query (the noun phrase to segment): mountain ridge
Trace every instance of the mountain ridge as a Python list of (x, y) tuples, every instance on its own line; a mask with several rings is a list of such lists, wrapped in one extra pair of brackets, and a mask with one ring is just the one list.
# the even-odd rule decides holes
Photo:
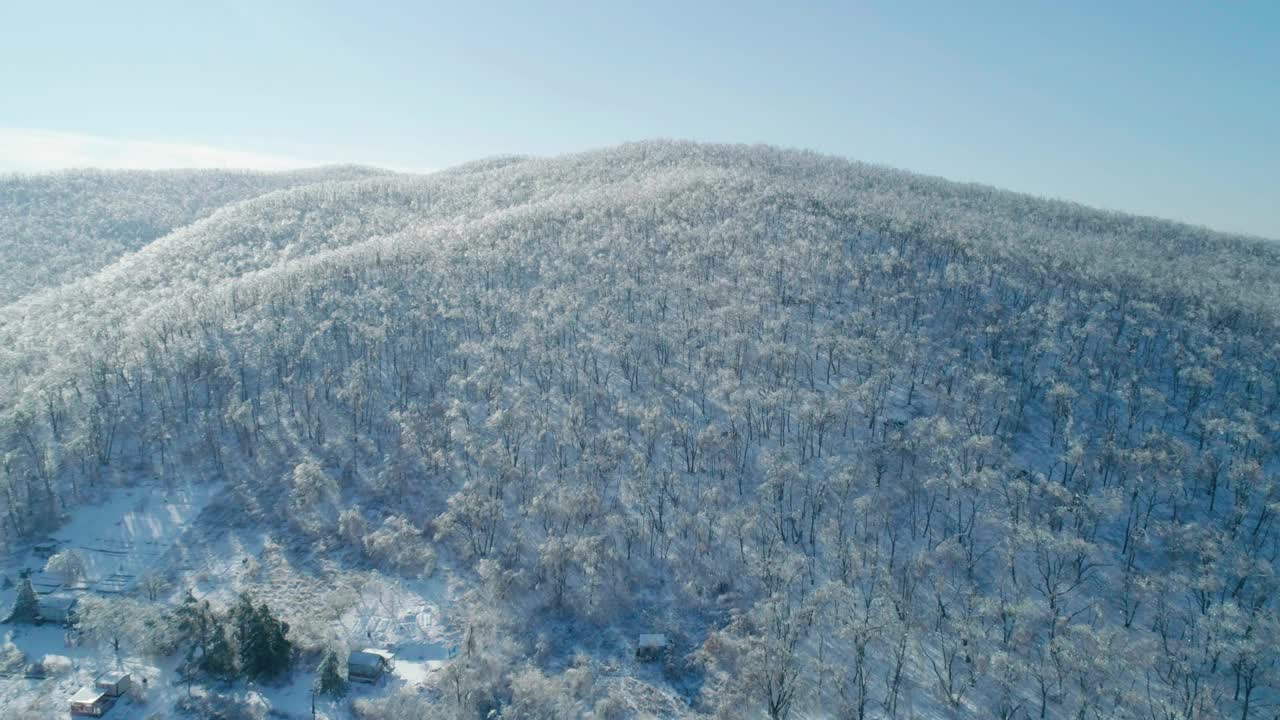
[[(147, 276), (155, 283), (173, 285), (175, 268), (187, 273), (188, 293), (199, 291), (215, 278), (230, 279), (250, 270), (265, 270), (278, 261), (288, 261), (293, 247), (307, 254), (305, 219), (329, 198), (346, 206), (350, 215), (330, 222), (346, 222), (355, 216), (376, 225), (343, 230), (349, 238), (387, 235), (442, 217), (471, 200), (486, 180), (498, 183), (502, 197), (486, 200), (480, 207), (493, 210), (528, 202), (520, 177), (549, 169), (562, 175), (538, 196), (546, 198), (575, 189), (557, 190), (566, 172), (587, 171), (604, 183), (631, 180), (631, 164), (658, 155), (657, 169), (641, 182), (666, 183), (661, 165), (677, 154), (688, 163), (688, 153), (705, 172), (730, 175), (750, 165), (749, 152), (766, 153), (760, 164), (784, 159), (780, 173), (801, 188), (813, 181), (796, 175), (813, 167), (842, 176), (843, 186), (875, 188), (877, 183), (906, 180), (906, 190), (873, 191), (850, 204), (813, 190), (809, 196), (812, 202), (829, 203), (856, 222), (879, 228), (932, 225), (927, 232), (948, 235), (959, 244), (986, 243), (979, 251), (1006, 255), (1076, 273), (1095, 271), (1098, 266), (1128, 264), (1126, 277), (1103, 280), (1112, 284), (1131, 282), (1162, 285), (1161, 291), (1182, 294), (1220, 313), (1225, 306), (1259, 313), (1269, 323), (1280, 317), (1280, 299), (1265, 291), (1280, 281), (1280, 246), (1164, 221), (1124, 215), (967, 184), (957, 184), (903, 171), (801, 152), (743, 146), (703, 146), (682, 143), (642, 142), (561, 158), (499, 158), (423, 176), (383, 176), (338, 183), (311, 183), (222, 206), (196, 224), (179, 228), (89, 276), (63, 294), (89, 293), (89, 302), (100, 295), (93, 283), (112, 285), (123, 279), (130, 300), (107, 299), (106, 304), (123, 307), (149, 291), (138, 283)], [(967, 237), (999, 235), (1004, 218), (981, 225), (982, 202), (994, 198), (1013, 204), (999, 211), (1005, 216), (1026, 204), (1042, 213), (1084, 212), (1085, 222), (1122, 221), (1122, 230), (1140, 232), (1126, 258), (1111, 246), (1119, 232), (1100, 237), (1075, 231), (1067, 233), (1020, 227), (1018, 239), (990, 238), (978, 241)], [(66, 305), (55, 288), (45, 301), (32, 297), (0, 311), (0, 334), (18, 313), (48, 322), (49, 312), (23, 309), (28, 303)], [(1173, 249), (1146, 249), (1146, 239), (1173, 230), (1190, 234)], [(209, 266), (211, 247), (199, 245), (214, 237), (231, 253), (213, 261), (214, 278), (202, 281), (196, 269)], [(323, 248), (334, 249), (348, 241), (331, 239), (332, 231), (321, 228), (310, 235), (325, 238)], [(375, 217), (360, 198), (387, 195), (376, 202), (384, 217)], [(910, 202), (912, 215), (875, 206)], [(937, 207), (940, 198), (958, 198), (956, 208)], [(139, 273), (139, 264), (150, 261), (160, 270)], [(1222, 265), (1209, 274), (1190, 263)], [(611, 175), (607, 165), (614, 163), (629, 169)], [(395, 218), (391, 213), (406, 206), (412, 211)], [(263, 259), (247, 256), (247, 252), (266, 250)], [(752, 175), (749, 169), (743, 176), (767, 180), (768, 174)], [(948, 213), (960, 224), (946, 227)], [(1057, 215), (1036, 221), (1050, 226)], [(1049, 250), (1052, 242), (1071, 244)], [(255, 239), (237, 235), (256, 232)]]
[[(691, 717), (794, 716), (831, 711), (905, 716), (906, 704), (928, 717), (1239, 717), (1280, 698), (1276, 566), (1280, 551), (1280, 389), (1280, 253), (1262, 243), (820, 156), (761, 147), (645, 142), (557, 158), (487, 160), (429, 176), (381, 176), (288, 188), (226, 206), (71, 284), (0, 306), (0, 435), (1, 540), (8, 547), (57, 524), (67, 510), (137, 476), (226, 484), (231, 508), (295, 549), (294, 565), (321, 583), (335, 567), (415, 576), (439, 565), (459, 591), (449, 621), (475, 639), (469, 660), (449, 666), (455, 691), (412, 701), (410, 716), (614, 716), (645, 694), (681, 699)], [(634, 665), (634, 636), (658, 630), (674, 645), (660, 671)], [(380, 698), (368, 697), (370, 717), (392, 717)], [(618, 666), (643, 688), (615, 681)]]
[(13, 173), (0, 175), (0, 251), (8, 261), (0, 277), (0, 304), (96, 270), (123, 254), (132, 251), (227, 204), (279, 188), (384, 172), (376, 169), (354, 166), (328, 166), (303, 170), (273, 173), (235, 170), (69, 170), (35, 174)]

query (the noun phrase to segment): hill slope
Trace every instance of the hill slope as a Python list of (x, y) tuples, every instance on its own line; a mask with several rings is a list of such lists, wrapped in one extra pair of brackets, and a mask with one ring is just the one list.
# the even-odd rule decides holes
[[(249, 520), (286, 529), (313, 556), (414, 573), (428, 551), (455, 569), (462, 599), (451, 623), (470, 639), (430, 713), (516, 717), (632, 714), (679, 698), (687, 714), (792, 716), (821, 710), (850, 717), (1257, 717), (1276, 697), (1277, 440), (1280, 436), (1280, 251), (1271, 244), (807, 154), (760, 148), (658, 142), (552, 159), (506, 159), (424, 177), (394, 176), (308, 185), (223, 208), (80, 280), (0, 308), (0, 451), (5, 452), (3, 537), (9, 544), (51, 525), (94, 486), (139, 474), (226, 479)], [(635, 635), (663, 631), (674, 643), (664, 667), (634, 664)]]
[(158, 171), (73, 171), (44, 175), (0, 177), (0, 256), (6, 260), (0, 272), (0, 305), (10, 302), (26, 294), (93, 273), (124, 254), (134, 250), (225, 205), (275, 190), (306, 184), (369, 176), (378, 171), (351, 167), (275, 173), (205, 170)]

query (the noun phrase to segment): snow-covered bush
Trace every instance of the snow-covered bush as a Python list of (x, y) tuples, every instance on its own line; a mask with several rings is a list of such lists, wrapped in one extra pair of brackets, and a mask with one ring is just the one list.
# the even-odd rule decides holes
[(138, 652), (150, 657), (163, 657), (173, 652), (179, 644), (180, 635), (162, 605), (127, 597), (85, 595), (77, 605), (77, 628), (84, 638), (116, 653), (123, 651)]
[(393, 515), (386, 518), (378, 528), (364, 537), (363, 544), (366, 554), (377, 566), (412, 575), (429, 575), (434, 569), (435, 561), (434, 552), (424, 544), (422, 534), (403, 516)]
[(580, 688), (581, 682), (565, 676), (548, 676), (535, 668), (526, 668), (516, 673), (511, 680), (511, 701), (502, 711), (502, 718), (523, 718), (530, 717), (563, 718), (577, 717), (583, 713), (575, 690)]
[(624, 698), (610, 692), (596, 702), (592, 710), (592, 720), (625, 720), (631, 716), (632, 712), (630, 706)]
[(420, 720), (424, 718), (439, 718), (450, 720), (468, 716), (453, 713), (450, 709), (436, 705), (418, 693), (408, 688), (403, 688), (397, 692), (386, 697), (372, 698), (359, 698), (353, 701), (351, 706), (355, 720)]
[(295, 466), (289, 476), (290, 496), (290, 517), (299, 528), (311, 533), (323, 532), (327, 527), (331, 531), (336, 502), (339, 498), (339, 490), (337, 482), (329, 475), (319, 463), (313, 460), (305, 460)]
[(367, 532), (368, 526), (360, 507), (357, 505), (340, 511), (338, 518), (338, 534), (348, 545), (358, 548), (362, 547), (363, 540)]
[(47, 654), (42, 657), (39, 663), (42, 670), (49, 676), (58, 676), (70, 673), (73, 667), (73, 662), (70, 657), (54, 654)]
[(3, 641), (0, 641), (0, 673), (7, 673), (21, 668), (25, 659), (25, 655), (17, 645), (13, 642), (13, 636), (11, 632), (6, 632)]
[(207, 693), (198, 695), (183, 695), (174, 703), (174, 709), (190, 717), (217, 718), (224, 720), (265, 720), (269, 715), (270, 709), (267, 703), (257, 693), (245, 698), (230, 694)]

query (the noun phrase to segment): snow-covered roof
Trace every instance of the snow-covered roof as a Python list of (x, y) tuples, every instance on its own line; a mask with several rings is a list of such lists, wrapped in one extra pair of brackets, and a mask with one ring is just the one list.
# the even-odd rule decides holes
[(71, 703), (95, 704), (103, 698), (105, 693), (99, 690), (88, 687), (83, 687), (71, 697)]
[(392, 660), (394, 657), (394, 653), (386, 650), (371, 648), (364, 648), (360, 652), (377, 656), (385, 660)]
[(665, 634), (641, 634), (639, 637), (639, 647), (665, 647), (667, 643)]
[(391, 660), (392, 654), (381, 651), (370, 649), (358, 651), (352, 651), (348, 660), (348, 665), (353, 664), (358, 666), (375, 667), (379, 667)]
[(130, 678), (130, 674), (123, 671), (107, 671), (97, 677), (96, 682), (114, 685), (122, 681)]
[(78, 597), (72, 595), (54, 594), (51, 594), (38, 597), (37, 602), (40, 606), (68, 609), (76, 604)]

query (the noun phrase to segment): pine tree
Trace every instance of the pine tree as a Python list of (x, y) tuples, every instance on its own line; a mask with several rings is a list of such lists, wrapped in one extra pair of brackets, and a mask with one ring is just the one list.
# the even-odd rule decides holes
[(274, 675), (288, 669), (292, 660), (292, 645), (287, 638), (288, 624), (272, 615), (267, 605), (263, 604), (259, 608), (260, 623), (266, 632), (268, 639), (269, 662), (267, 668), (267, 675)]
[(244, 593), (231, 614), (236, 628), (241, 670), (246, 676), (254, 678), (272, 678), (287, 669), (291, 661), (292, 647), (287, 638), (288, 624), (276, 618), (265, 603), (255, 608), (249, 595)]
[(24, 572), (20, 578), (17, 596), (13, 610), (6, 622), (16, 623), (33, 624), (39, 620), (38, 602), (28, 574)]
[(235, 658), (225, 626), (215, 620), (204, 655), (200, 658), (199, 668), (213, 677), (227, 678), (232, 676), (236, 673)]
[(263, 664), (264, 642), (263, 634), (258, 625), (257, 613), (248, 594), (243, 593), (231, 614), (235, 629), (240, 665), (243, 673), (251, 677), (258, 675)]
[(315, 692), (336, 697), (344, 697), (347, 691), (347, 681), (340, 675), (340, 662), (336, 653), (331, 648), (325, 655), (317, 670), (317, 678), (315, 684)]
[(174, 623), (182, 642), (188, 646), (186, 659), (189, 664), (195, 665), (197, 660), (206, 653), (213, 621), (212, 613), (207, 602), (199, 602), (189, 590), (182, 603), (174, 613)]

